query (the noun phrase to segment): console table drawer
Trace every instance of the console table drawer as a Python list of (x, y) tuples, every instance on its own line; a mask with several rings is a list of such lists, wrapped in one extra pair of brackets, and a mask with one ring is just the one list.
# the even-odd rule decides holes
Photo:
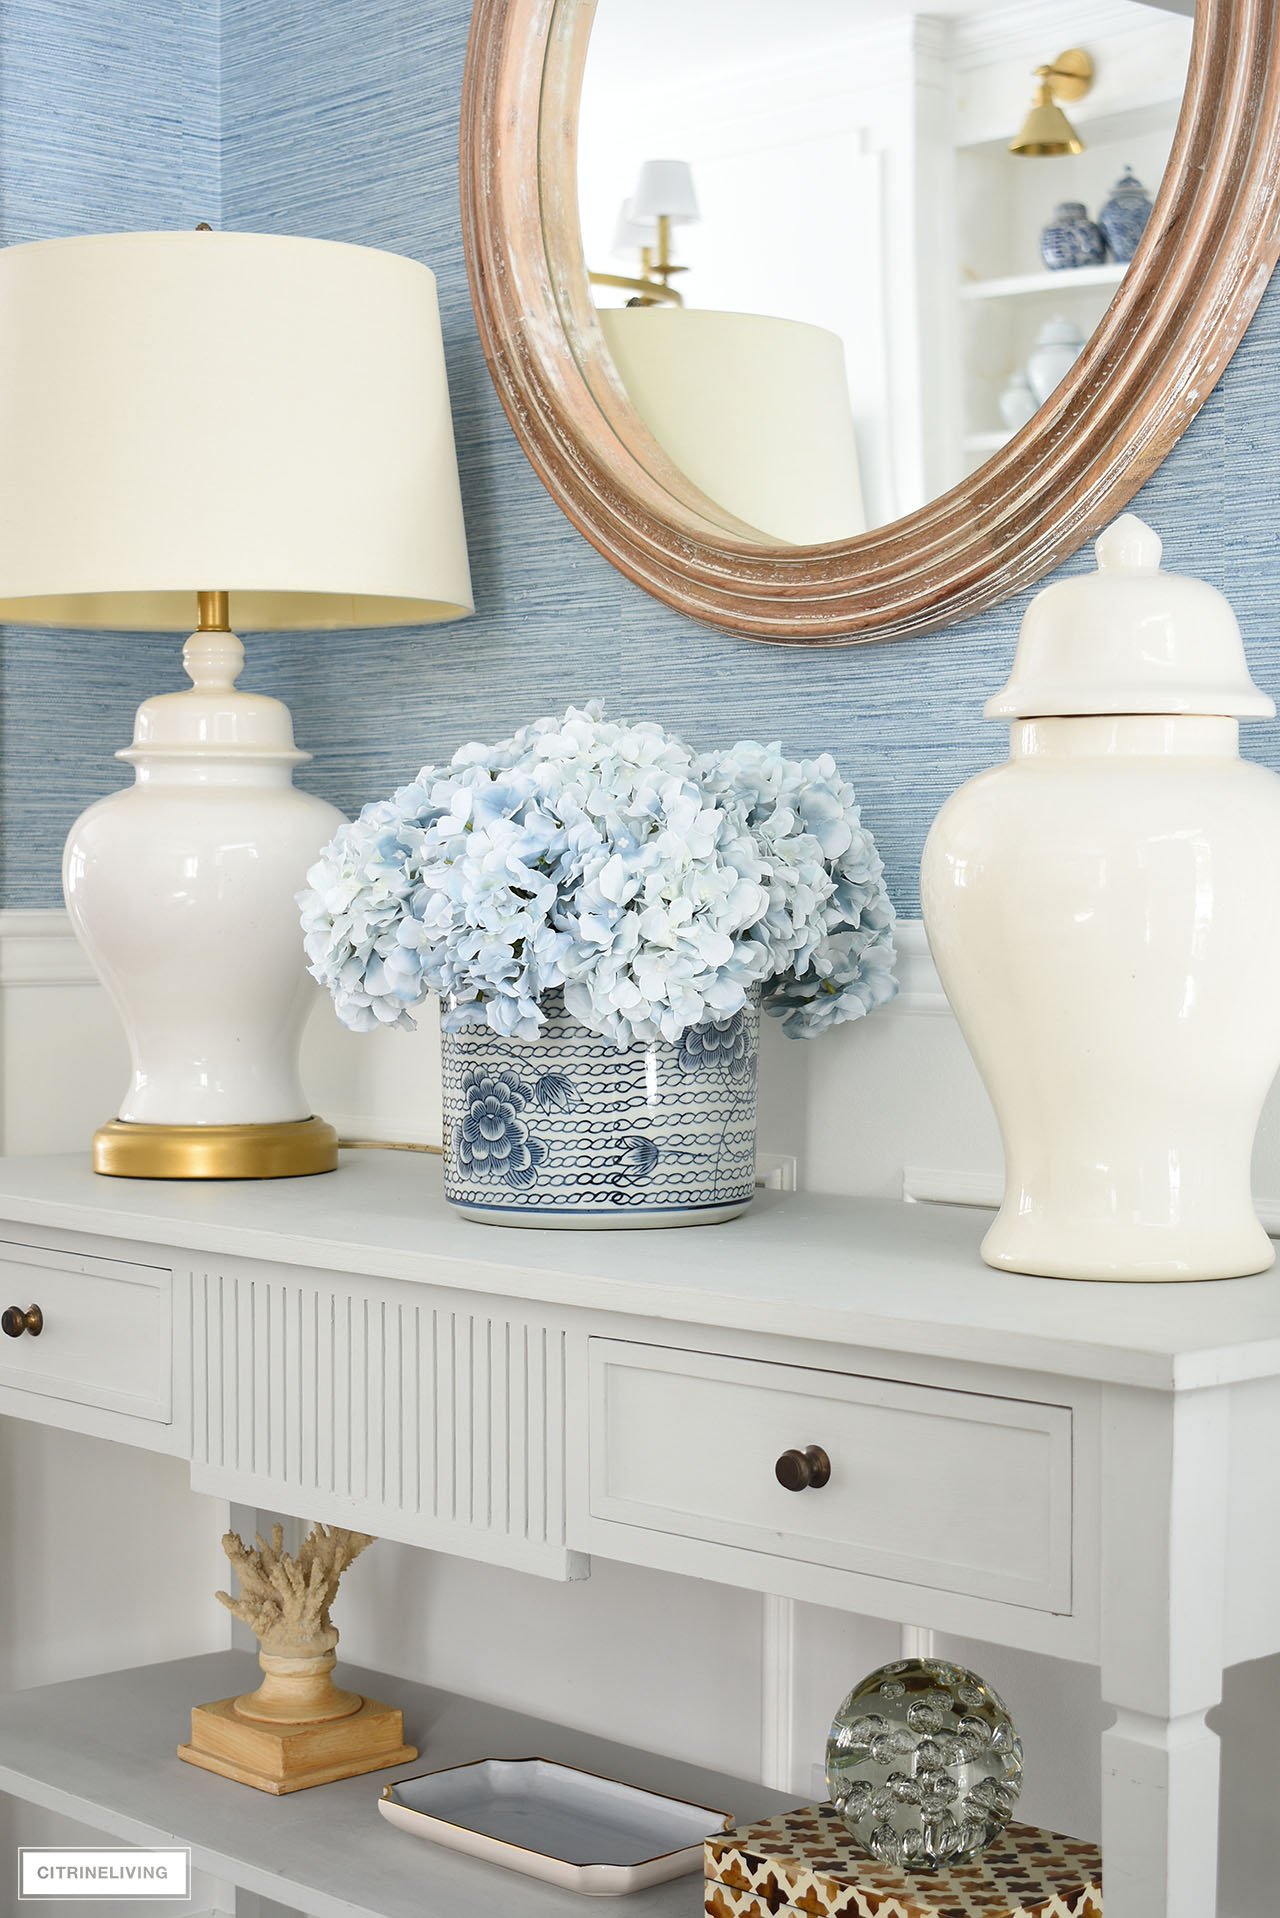
[(39, 1335), (0, 1336), (0, 1386), (162, 1423), (171, 1419), (171, 1272), (165, 1268), (129, 1264), (88, 1255), (6, 1243), (0, 1245), (0, 1309), (39, 1307), (43, 1322)]
[[(1060, 1613), (1071, 1611), (1071, 1507), (1072, 1413), (1068, 1407), (620, 1341), (590, 1341), (590, 1512), (594, 1519), (853, 1572)], [(785, 1490), (774, 1473), (782, 1453), (820, 1446), (830, 1459), (830, 1477), (820, 1489)]]

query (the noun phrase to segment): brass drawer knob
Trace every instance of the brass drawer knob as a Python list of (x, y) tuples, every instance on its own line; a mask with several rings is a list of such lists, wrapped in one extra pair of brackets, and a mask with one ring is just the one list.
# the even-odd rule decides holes
[(827, 1454), (821, 1446), (811, 1445), (803, 1450), (793, 1449), (784, 1452), (776, 1461), (775, 1474), (779, 1484), (789, 1491), (802, 1491), (806, 1489), (819, 1489), (827, 1484), (831, 1476), (831, 1464)]
[(33, 1304), (25, 1313), (20, 1307), (12, 1306), (0, 1314), (0, 1329), (10, 1338), (18, 1338), (25, 1332), (34, 1337), (41, 1333), (44, 1323), (42, 1311), (38, 1305)]

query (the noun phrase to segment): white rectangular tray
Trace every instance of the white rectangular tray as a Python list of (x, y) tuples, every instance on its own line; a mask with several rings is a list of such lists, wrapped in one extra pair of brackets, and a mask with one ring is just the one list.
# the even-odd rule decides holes
[(731, 1827), (732, 1815), (721, 1810), (692, 1805), (541, 1758), (482, 1760), (386, 1785), (378, 1804), (383, 1817), (406, 1831), (569, 1890), (596, 1895), (615, 1895), (652, 1886), (702, 1867), (704, 1838)]

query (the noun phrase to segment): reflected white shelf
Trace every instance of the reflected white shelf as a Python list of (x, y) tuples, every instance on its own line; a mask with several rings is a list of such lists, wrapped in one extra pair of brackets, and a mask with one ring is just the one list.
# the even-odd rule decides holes
[(988, 453), (997, 451), (1003, 448), (1013, 436), (1007, 429), (996, 430), (974, 433), (965, 435), (962, 441), (962, 450), (967, 453)]
[(1102, 265), (1052, 272), (1044, 271), (1003, 278), (963, 283), (959, 290), (961, 300), (972, 301), (1062, 294), (1092, 288), (1113, 287), (1121, 282), (1127, 270), (1127, 263), (1110, 262)]

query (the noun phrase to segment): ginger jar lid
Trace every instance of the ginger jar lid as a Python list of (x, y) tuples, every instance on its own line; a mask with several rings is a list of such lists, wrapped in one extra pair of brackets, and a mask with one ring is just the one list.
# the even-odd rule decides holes
[(1034, 597), (1023, 620), (1012, 672), (1006, 687), (985, 704), (986, 717), (1008, 719), (1094, 715), (1210, 715), (1226, 717), (1271, 717), (1276, 704), (1251, 681), (1237, 620), (1225, 597), (1207, 582), (1161, 570), (1162, 543), (1157, 534), (1134, 514), (1123, 514), (1096, 541), (1097, 571), (1053, 583)]

